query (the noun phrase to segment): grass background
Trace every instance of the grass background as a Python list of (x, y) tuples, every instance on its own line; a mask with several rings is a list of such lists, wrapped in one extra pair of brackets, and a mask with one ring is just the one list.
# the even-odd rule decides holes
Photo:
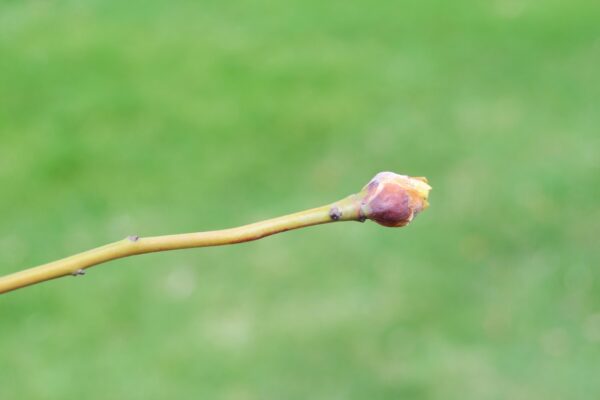
[(0, 3), (0, 271), (8, 273), (133, 234), (164, 234), (228, 227), (330, 202), (357, 190), (381, 169), (429, 177), (433, 188), (430, 208), (407, 230), (382, 229), (374, 224), (340, 224), (292, 232), (245, 245), (142, 256), (118, 261), (89, 272), (84, 278), (57, 280), (0, 298), (0, 399), (162, 399), (166, 398), (257, 399), (594, 399), (600, 397), (600, 277), (599, 266), (600, 190), (600, 75), (600, 7), (586, 0), (326, 1), (6, 1)]

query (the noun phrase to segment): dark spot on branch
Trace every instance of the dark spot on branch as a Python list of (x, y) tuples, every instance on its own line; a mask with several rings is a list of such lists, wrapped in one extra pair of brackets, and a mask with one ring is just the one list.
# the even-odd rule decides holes
[(332, 220), (337, 221), (341, 218), (342, 214), (342, 212), (336, 207), (334, 207), (330, 209), (329, 215)]
[(359, 211), (359, 215), (357, 221), (363, 223), (366, 221), (367, 217), (366, 217), (362, 208), (362, 206)]

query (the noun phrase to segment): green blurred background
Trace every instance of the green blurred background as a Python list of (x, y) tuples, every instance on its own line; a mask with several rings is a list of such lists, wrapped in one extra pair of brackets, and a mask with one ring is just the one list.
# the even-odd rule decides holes
[(346, 223), (306, 229), (239, 246), (173, 252), (123, 259), (90, 271), (84, 278), (62, 279), (0, 297), (0, 399), (426, 399), (596, 399), (600, 397), (600, 207), (600, 26), (600, 7), (587, 0), (403, 1), (55, 1), (1, 1), (0, 7), (0, 271), (2, 275), (134, 234), (151, 235), (223, 228), (324, 204), (356, 191), (381, 169), (430, 178), (432, 207), (407, 229), (385, 229), (373, 224)]

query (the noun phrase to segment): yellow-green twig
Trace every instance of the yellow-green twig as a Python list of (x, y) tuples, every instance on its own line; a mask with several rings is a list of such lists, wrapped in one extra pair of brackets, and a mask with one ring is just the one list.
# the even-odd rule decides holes
[(339, 221), (363, 221), (370, 218), (385, 226), (403, 226), (412, 220), (413, 216), (427, 206), (427, 198), (430, 187), (426, 184), (423, 178), (411, 178), (390, 173), (380, 173), (360, 192), (337, 202), (324, 206), (235, 228), (213, 231), (150, 237), (130, 236), (122, 240), (59, 260), (11, 274), (0, 278), (0, 294), (60, 277), (83, 275), (87, 268), (109, 261), (134, 255), (171, 250), (232, 244), (256, 240), (274, 234), (299, 228)]

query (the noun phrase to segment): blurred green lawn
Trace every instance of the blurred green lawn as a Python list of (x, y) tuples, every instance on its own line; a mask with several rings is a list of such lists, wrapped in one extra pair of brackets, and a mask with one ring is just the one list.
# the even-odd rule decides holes
[(600, 7), (587, 0), (403, 1), (79, 1), (3, 0), (0, 11), (0, 274), (9, 273), (133, 234), (151, 235), (223, 228), (327, 203), (357, 190), (381, 169), (430, 177), (432, 207), (407, 229), (384, 229), (374, 224), (337, 224), (287, 233), (244, 245), (150, 255), (121, 260), (90, 271), (84, 278), (58, 280), (0, 297), (0, 399), (440, 399), (596, 399), (600, 397), (600, 110)]

